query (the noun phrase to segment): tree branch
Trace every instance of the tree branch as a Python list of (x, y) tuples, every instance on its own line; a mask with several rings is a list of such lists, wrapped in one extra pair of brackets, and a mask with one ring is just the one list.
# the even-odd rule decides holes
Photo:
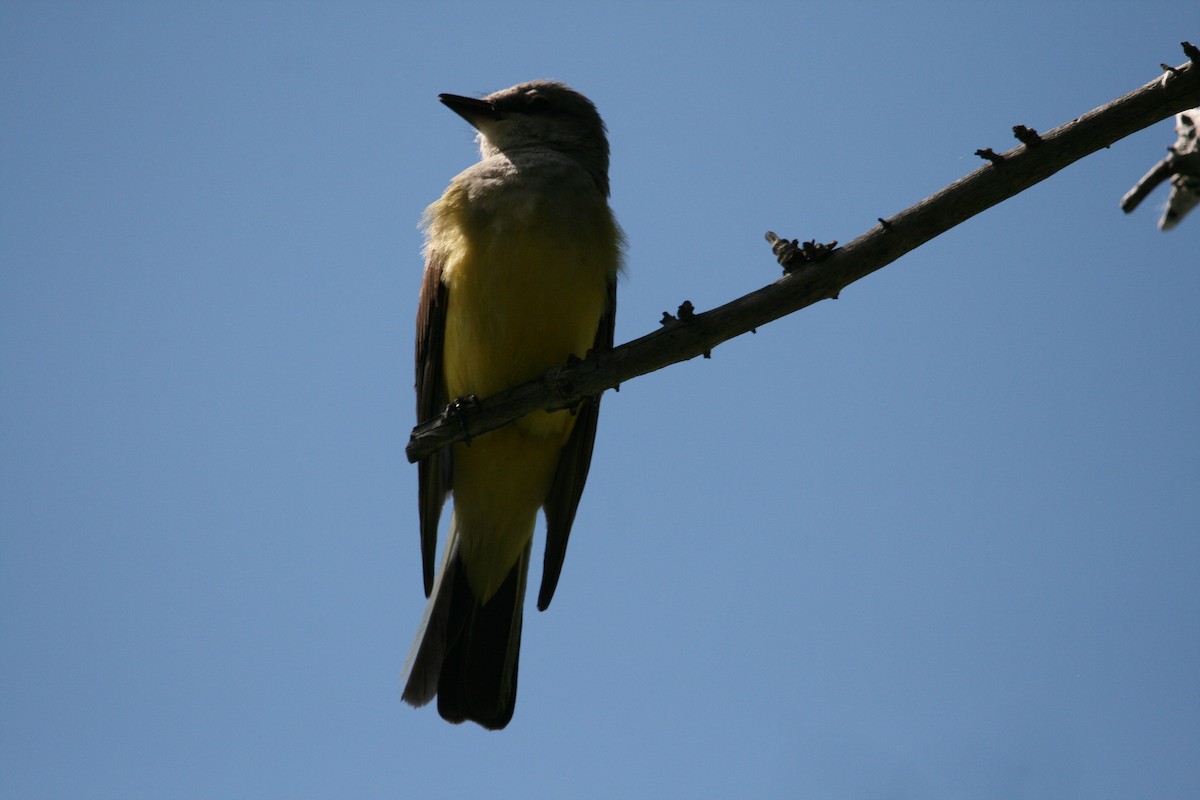
[(413, 463), (444, 446), (488, 432), (537, 409), (555, 410), (574, 407), (581, 401), (638, 376), (699, 356), (707, 357), (716, 345), (819, 301), (837, 297), (842, 288), (883, 267), (967, 219), (1036, 184), (1083, 157), (1185, 109), (1200, 105), (1200, 50), (1185, 42), (1183, 47), (1190, 61), (1135, 91), (1041, 135), (1023, 126), (1014, 126), (1014, 134), (1023, 144), (998, 155), (989, 148), (978, 152), (988, 163), (919, 203), (885, 220), (842, 248), (824, 252), (824, 246), (772, 240), (785, 268), (784, 278), (707, 312), (695, 313), (687, 301), (674, 316), (665, 313), (660, 329), (606, 352), (592, 353), (585, 360), (548, 371), (537, 379), (422, 422), (414, 428), (405, 454)]

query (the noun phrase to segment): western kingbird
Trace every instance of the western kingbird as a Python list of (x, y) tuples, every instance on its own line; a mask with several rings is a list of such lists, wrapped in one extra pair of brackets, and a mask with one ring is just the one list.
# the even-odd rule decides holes
[[(603, 122), (590, 100), (561, 83), (535, 80), (477, 99), (442, 93), (438, 99), (476, 128), (482, 160), (458, 175), (423, 217), (426, 263), (417, 316), (416, 369), (417, 413), (420, 422), (439, 414), (452, 399), (488, 396), (534, 378), (592, 350), (611, 349), (623, 236), (607, 203), (609, 151)], [(599, 397), (572, 411), (534, 412), (502, 428), (440, 451), (419, 463), (420, 536), (427, 606), (405, 666), (404, 700), (417, 707), (438, 696), (438, 712), (449, 722), (472, 720), (489, 729), (503, 729), (511, 719), (515, 705), (523, 601), (537, 511), (545, 509), (547, 537), (538, 609), (546, 609), (557, 585), (571, 527), (588, 472), (598, 416)], [(444, 554), (435, 580), (433, 570), (440, 510), (451, 491), (454, 505)]]

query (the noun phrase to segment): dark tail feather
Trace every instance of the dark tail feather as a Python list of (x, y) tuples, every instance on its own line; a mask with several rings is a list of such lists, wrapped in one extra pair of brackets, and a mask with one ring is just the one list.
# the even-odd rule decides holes
[(527, 547), (495, 595), (486, 604), (480, 605), (471, 590), (458, 555), (457, 537), (452, 530), (447, 552), (406, 666), (404, 700), (415, 706), (425, 705), (437, 694), (439, 714), (454, 724), (470, 719), (489, 729), (502, 729), (510, 722), (515, 707), (523, 602), (530, 551)]
[(452, 522), (443, 562), (439, 569), (421, 621), (403, 669), (403, 700), (415, 707), (420, 707), (431, 701), (438, 691), (439, 678), (447, 648), (448, 624), (453, 594), (452, 588), (460, 579), (461, 566), (458, 556), (458, 539), (454, 531)]
[(479, 605), (469, 587), (463, 570), (458, 568), (450, 606), (449, 629), (458, 633), (449, 637), (438, 686), (438, 711), (444, 719), (455, 723), (470, 719), (492, 730), (503, 729), (512, 718), (516, 699), (523, 602), (530, 550), (528, 545), (499, 589), (486, 604)]

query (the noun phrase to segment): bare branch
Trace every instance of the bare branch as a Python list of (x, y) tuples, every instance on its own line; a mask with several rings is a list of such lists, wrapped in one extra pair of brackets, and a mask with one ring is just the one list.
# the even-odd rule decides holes
[(1139, 181), (1121, 200), (1120, 205), (1121, 209), (1127, 213), (1134, 211), (1141, 202), (1159, 185), (1171, 177), (1176, 172), (1173, 155), (1169, 156), (1161, 160), (1144, 175)]
[(1165, 231), (1173, 229), (1195, 207), (1200, 204), (1200, 107), (1179, 112), (1176, 116), (1177, 141), (1168, 148), (1169, 154), (1152, 168), (1121, 200), (1121, 208), (1127, 213), (1132, 212), (1160, 183), (1170, 180), (1171, 190), (1164, 212), (1158, 224), (1159, 229)]
[[(465, 413), (448, 412), (415, 427), (405, 453), (414, 462), (451, 443), (478, 436), (537, 409), (555, 410), (575, 407), (583, 398), (594, 396), (635, 377), (709, 353), (720, 343), (824, 299), (837, 297), (842, 288), (883, 267), (967, 219), (1032, 186), (1087, 155), (1185, 109), (1200, 105), (1200, 65), (1195, 60), (1169, 71), (1139, 89), (1042, 135), (1021, 125), (1013, 130), (1024, 143), (1000, 155), (987, 148), (979, 152), (989, 163), (919, 203), (887, 219), (845, 246), (793, 266), (780, 280), (702, 314), (681, 306), (678, 317), (665, 313), (661, 328), (610, 351), (591, 354), (583, 361), (548, 371), (540, 378), (469, 405)], [(822, 248), (810, 242), (803, 247), (776, 238), (772, 243), (775, 252)], [(1196, 48), (1186, 45), (1184, 50), (1191, 58)]]

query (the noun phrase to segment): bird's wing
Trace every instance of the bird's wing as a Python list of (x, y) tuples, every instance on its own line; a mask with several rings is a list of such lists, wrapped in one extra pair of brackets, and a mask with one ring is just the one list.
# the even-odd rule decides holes
[[(442, 278), (443, 255), (436, 251), (430, 251), (423, 278), (416, 320), (417, 327), (415, 364), (418, 423), (442, 413), (448, 403), (443, 376), (443, 345), (448, 292)], [(430, 595), (433, 585), (438, 528), (442, 508), (451, 487), (451, 449), (447, 447), (425, 458), (418, 463), (420, 536), (425, 594)]]
[[(538, 610), (545, 610), (553, 597), (561, 572), (571, 528), (589, 470), (599, 413), (600, 396), (585, 399), (577, 411), (573, 431), (562, 452), (549, 494), (544, 506), (547, 523), (547, 535), (542, 579), (538, 599)], [(593, 346), (593, 351), (611, 350), (613, 346), (616, 305), (616, 279), (609, 282), (606, 311), (600, 322)]]

